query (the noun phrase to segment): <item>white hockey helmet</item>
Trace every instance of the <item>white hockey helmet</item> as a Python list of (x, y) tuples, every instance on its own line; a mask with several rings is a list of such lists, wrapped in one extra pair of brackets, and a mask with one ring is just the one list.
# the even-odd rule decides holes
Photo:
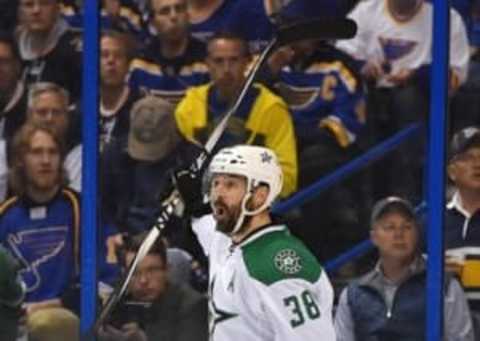
[(231, 147), (223, 148), (214, 156), (209, 166), (209, 173), (212, 175), (220, 173), (225, 174), (233, 174), (243, 176), (247, 179), (247, 191), (251, 191), (260, 184), (265, 184), (269, 186), (269, 193), (265, 203), (261, 208), (262, 210), (271, 205), (282, 190), (283, 182), (283, 173), (278, 161), (277, 157), (273, 151), (265, 147), (246, 145), (238, 145)]

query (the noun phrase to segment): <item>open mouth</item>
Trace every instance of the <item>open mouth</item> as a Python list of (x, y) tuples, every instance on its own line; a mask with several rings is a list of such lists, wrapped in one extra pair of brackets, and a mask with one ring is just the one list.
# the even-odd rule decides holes
[(221, 204), (218, 204), (214, 205), (214, 214), (215, 218), (219, 219), (224, 218), (227, 214), (228, 211), (226, 206)]

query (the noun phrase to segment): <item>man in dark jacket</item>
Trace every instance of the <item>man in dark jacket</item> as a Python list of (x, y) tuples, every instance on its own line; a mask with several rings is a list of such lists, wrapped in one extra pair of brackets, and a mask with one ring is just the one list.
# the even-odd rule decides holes
[(189, 144), (179, 136), (173, 116), (173, 105), (158, 97), (148, 96), (135, 103), (130, 114), (130, 127), (128, 135), (111, 143), (105, 150), (102, 159), (102, 199), (103, 213), (106, 219), (123, 228), (123, 232), (138, 233), (150, 228), (158, 208), (160, 198), (170, 183), (170, 171), (183, 164), (188, 158), (188, 148)]
[[(167, 263), (167, 254), (163, 243), (159, 238), (148, 254), (139, 264), (130, 284), (128, 295), (114, 312), (109, 322), (100, 332), (100, 341), (120, 340), (141, 341), (167, 340), (174, 341), (204, 341), (208, 340), (207, 299), (187, 285), (173, 282), (169, 275)], [(126, 266), (132, 262), (135, 255), (147, 233), (143, 233), (125, 241), (122, 256)]]
[(455, 187), (453, 195), (447, 206), (445, 228), (445, 244), (447, 269), (459, 275), (467, 296), (473, 319), (477, 338), (480, 338), (480, 274), (478, 270), (480, 263), (480, 168), (480, 129), (476, 127), (468, 127), (456, 133), (453, 137), (449, 150), (448, 173), (449, 179)]
[(20, 55), (25, 65), (24, 74), (28, 84), (38, 82), (53, 82), (67, 89), (74, 102), (80, 98), (81, 77), (81, 40), (78, 34), (72, 31), (65, 20), (61, 16), (60, 8), (61, 0), (47, 0), (43, 1), (21, 0), (19, 4), (19, 16), (22, 24), (16, 33)]
[[(414, 210), (409, 202), (397, 197), (388, 197), (376, 203), (372, 211), (371, 222), (371, 238), (379, 253), (379, 261), (373, 270), (348, 286), (341, 295), (335, 319), (335, 325), (338, 341), (376, 341), (425, 340), (426, 326), (426, 263), (419, 251), (419, 224), (415, 216)], [(474, 341), (473, 328), (465, 296), (459, 283), (448, 275), (445, 280), (444, 323), (444, 341)]]

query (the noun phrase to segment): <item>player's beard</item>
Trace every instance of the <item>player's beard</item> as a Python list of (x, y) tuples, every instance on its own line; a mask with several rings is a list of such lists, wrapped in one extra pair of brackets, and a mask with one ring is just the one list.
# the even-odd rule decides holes
[[(217, 200), (214, 204), (215, 217), (217, 224), (216, 228), (218, 231), (228, 235), (231, 235), (240, 217), (242, 209), (241, 207), (241, 203), (230, 207), (221, 200)], [(249, 223), (252, 217), (249, 215), (245, 215), (242, 222), (240, 228), (234, 233), (241, 233)], [(252, 209), (252, 205), (251, 201), (247, 201), (247, 209), (250, 210)]]
[(216, 229), (219, 231), (228, 235), (232, 232), (241, 214), (241, 203), (233, 206), (229, 206), (222, 201), (224, 200), (217, 200), (214, 204), (214, 216), (216, 220), (217, 224)]

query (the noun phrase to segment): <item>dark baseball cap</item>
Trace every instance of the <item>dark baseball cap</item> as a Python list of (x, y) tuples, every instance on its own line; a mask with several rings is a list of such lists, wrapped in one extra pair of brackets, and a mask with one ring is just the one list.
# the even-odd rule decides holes
[(412, 219), (416, 220), (415, 210), (409, 201), (395, 196), (391, 196), (380, 200), (376, 202), (372, 210), (371, 217), (370, 221), (372, 226), (387, 213), (394, 212), (399, 212), (408, 217)]
[(454, 134), (449, 147), (448, 162), (452, 161), (452, 159), (468, 150), (470, 148), (477, 145), (480, 146), (480, 129), (476, 127), (471, 126), (463, 129)]

